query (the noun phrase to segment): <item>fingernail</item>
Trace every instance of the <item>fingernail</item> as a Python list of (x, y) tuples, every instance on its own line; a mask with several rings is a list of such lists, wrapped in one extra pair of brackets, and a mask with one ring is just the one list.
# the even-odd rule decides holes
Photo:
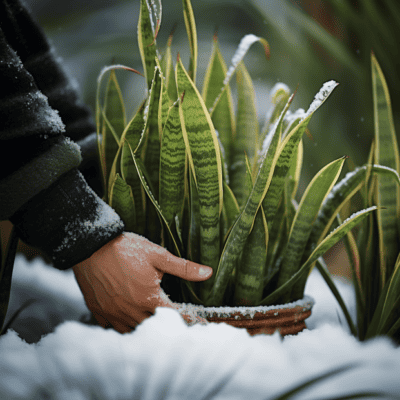
[(209, 268), (200, 267), (199, 270), (199, 275), (203, 276), (208, 275), (213, 271)]

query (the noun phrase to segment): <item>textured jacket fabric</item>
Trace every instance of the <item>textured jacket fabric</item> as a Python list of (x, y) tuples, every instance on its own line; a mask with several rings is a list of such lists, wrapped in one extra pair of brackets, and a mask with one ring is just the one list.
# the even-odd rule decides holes
[[(122, 233), (124, 227), (120, 218), (91, 188), (78, 168), (78, 166), (89, 180), (94, 169), (98, 174), (97, 160), (93, 157), (96, 135), (89, 109), (80, 101), (75, 86), (65, 72), (41, 29), (37, 26), (24, 6), (17, 0), (0, 0), (0, 219), (13, 221), (21, 240), (44, 251), (53, 260), (55, 268), (66, 269), (87, 258), (105, 244)], [(82, 153), (80, 146), (75, 142), (82, 143)], [(86, 162), (82, 164), (82, 155)]]

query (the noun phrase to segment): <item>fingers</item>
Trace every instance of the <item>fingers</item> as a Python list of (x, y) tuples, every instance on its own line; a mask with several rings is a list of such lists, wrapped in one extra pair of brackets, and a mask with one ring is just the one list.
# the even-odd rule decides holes
[(166, 251), (165, 254), (161, 253), (154, 253), (152, 257), (152, 262), (154, 266), (162, 272), (177, 276), (186, 280), (195, 282), (199, 281), (203, 281), (210, 278), (213, 272), (211, 268), (194, 262), (177, 257)]

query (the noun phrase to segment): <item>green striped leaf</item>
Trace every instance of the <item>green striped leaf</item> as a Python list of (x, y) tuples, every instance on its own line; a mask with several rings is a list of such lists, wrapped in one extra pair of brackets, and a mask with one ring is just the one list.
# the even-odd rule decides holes
[(266, 264), (268, 235), (268, 230), (262, 208), (259, 208), (254, 221), (253, 227), (244, 246), (240, 263), (236, 269), (234, 299), (234, 304), (239, 305), (254, 306), (258, 305), (262, 298), (264, 286), (264, 272)]
[[(400, 300), (400, 255), (396, 262), (393, 273), (388, 281), (388, 285), (381, 295), (381, 300), (377, 307), (375, 314), (379, 317), (377, 325), (375, 329), (374, 335), (384, 334), (388, 332), (393, 324), (399, 319), (398, 307)], [(367, 337), (371, 335), (371, 332), (367, 332)], [(372, 322), (371, 324), (372, 328), (374, 325)]]
[(333, 187), (329, 195), (323, 203), (316, 219), (312, 227), (309, 240), (305, 252), (304, 257), (308, 258), (318, 243), (320, 243), (327, 233), (338, 213), (346, 202), (359, 190), (361, 189), (365, 181), (368, 167), (364, 166), (355, 169), (354, 171), (347, 173), (343, 179)]
[[(224, 157), (228, 165), (231, 165), (231, 151), (232, 141), (236, 131), (235, 120), (231, 90), (228, 84), (212, 116), (212, 120), (215, 128), (218, 132), (219, 136), (225, 155)], [(204, 80), (203, 87), (202, 96), (206, 105), (207, 109), (211, 108), (215, 99), (218, 95), (223, 83), (227, 70), (225, 62), (219, 49), (218, 42), (215, 34), (214, 36), (212, 54), (209, 62)]]
[(138, 42), (139, 50), (141, 57), (143, 67), (148, 89), (151, 88), (154, 71), (156, 65), (155, 60), (157, 56), (156, 46), (155, 39), (155, 35), (153, 31), (153, 25), (150, 16), (149, 8), (146, 0), (141, 0), (140, 5), (140, 11), (138, 23)]
[(280, 147), (280, 154), (269, 189), (264, 202), (263, 203), (263, 207), (268, 224), (273, 218), (277, 209), (284, 187), (284, 183), (294, 155), (298, 150), (299, 143), (304, 133), (313, 114), (325, 101), (333, 90), (337, 85), (337, 83), (333, 81), (325, 83), (315, 97), (308, 110), (299, 124), (294, 127), (291, 132), (287, 134)]
[(197, 61), (198, 55), (197, 38), (197, 34), (195, 21), (192, 6), (190, 0), (183, 0), (183, 10), (186, 29), (189, 40), (190, 50), (191, 54), (189, 70), (189, 76), (196, 85)]
[(188, 253), (189, 259), (195, 262), (200, 263), (200, 246), (201, 238), (200, 228), (201, 224), (200, 211), (200, 206), (198, 193), (197, 189), (193, 175), (193, 171), (189, 170), (190, 192), (190, 226), (188, 244)]
[[(96, 116), (97, 138), (103, 181), (104, 193), (107, 197), (108, 177), (116, 154), (118, 150), (121, 134), (124, 127), (120, 130), (122, 120), (125, 124), (124, 107), (120, 90), (116, 79), (114, 70), (121, 69), (133, 72), (141, 75), (137, 70), (121, 65), (113, 65), (103, 68), (99, 75), (97, 82), (96, 101)], [(111, 72), (108, 82), (105, 94), (105, 103), (109, 102), (108, 107), (106, 103), (102, 105), (100, 100), (102, 84), (103, 79), (108, 72)], [(106, 112), (107, 107), (110, 118), (115, 119), (114, 124), (116, 126), (116, 130), (109, 120)]]
[(254, 42), (259, 42), (262, 44), (267, 58), (269, 57), (269, 44), (264, 38), (258, 37), (252, 34), (250, 34), (243, 37), (231, 61), (231, 65), (226, 73), (223, 83), (223, 85), (211, 108), (210, 112), (211, 116), (220, 100), (222, 95), (227, 88), (230, 81), (239, 64), (243, 59), (249, 49)]
[(264, 140), (270, 130), (280, 117), (290, 97), (290, 90), (285, 84), (279, 83), (272, 88), (270, 95), (272, 107), (268, 112), (266, 116), (266, 120), (260, 136), (261, 142)]
[(114, 160), (118, 150), (120, 138), (125, 127), (125, 111), (121, 91), (114, 70), (111, 70), (107, 86), (102, 114), (102, 139), (101, 143), (102, 149), (101, 155), (102, 153), (104, 157), (106, 182), (108, 182)]
[(217, 271), (214, 275), (215, 277), (215, 282), (210, 296), (206, 299), (205, 304), (216, 306), (222, 305), (224, 294), (228, 285), (237, 262), (239, 260), (249, 234), (253, 225), (256, 214), (266, 193), (271, 180), (273, 171), (279, 156), (278, 147), (280, 139), (280, 134), (279, 129), (276, 129), (268, 147), (263, 156), (258, 173), (255, 179), (255, 182), (249, 197), (234, 225), (227, 239), (222, 253), (220, 259)]
[(173, 68), (171, 48), (173, 33), (171, 33), (167, 42), (167, 46), (163, 57), (161, 61), (161, 66), (163, 74), (165, 78), (165, 85), (167, 89), (168, 94), (171, 101), (175, 102), (178, 98), (175, 80), (174, 67)]
[(278, 287), (282, 285), (298, 270), (304, 250), (312, 228), (312, 225), (317, 215), (322, 203), (336, 182), (340, 174), (346, 157), (334, 161), (321, 169), (314, 177), (308, 186), (301, 200), (298, 208), (289, 234), (288, 243), (285, 252), (281, 269), (279, 274)]
[(172, 106), (169, 112), (167, 121), (164, 128), (162, 138), (160, 156), (160, 177), (159, 192), (160, 206), (170, 227), (176, 216), (181, 215), (183, 211), (184, 197), (185, 164), (186, 158), (185, 144), (183, 139), (178, 104)]
[(135, 209), (136, 223), (133, 232), (143, 235), (145, 231), (146, 219), (146, 201), (145, 193), (132, 158), (130, 148), (135, 153), (138, 147), (142, 137), (145, 124), (143, 116), (143, 110), (139, 110), (127, 126), (124, 132), (123, 137), (121, 159), (121, 175), (124, 180), (131, 188), (134, 201)]
[(134, 199), (131, 187), (121, 178), (119, 174), (116, 174), (111, 186), (110, 195), (110, 205), (118, 214), (121, 218), (124, 223), (125, 227), (125, 231), (130, 232), (134, 232), (136, 227), (136, 217)]
[[(374, 109), (375, 135), (375, 163), (381, 165), (389, 167), (399, 172), (399, 154), (394, 125), (389, 92), (384, 75), (373, 53), (371, 58), (372, 68), (373, 97)], [(400, 194), (399, 189), (392, 179), (383, 177), (379, 177), (378, 182), (378, 206), (386, 208), (378, 210), (378, 217), (381, 263), (383, 270), (383, 284), (390, 275), (399, 251), (399, 243), (398, 220), (400, 216)]]
[(160, 140), (162, 135), (162, 134), (169, 112), (169, 110), (171, 106), (166, 84), (165, 80), (161, 71), (161, 67), (159, 65), (161, 78), (161, 83), (160, 96), (158, 114), (158, 130), (160, 134)]
[[(145, 168), (149, 176), (151, 184), (155, 188), (159, 188), (159, 174), (160, 152), (160, 142), (159, 121), (160, 101), (162, 85), (162, 77), (160, 68), (156, 66), (149, 95), (149, 101), (147, 105), (148, 111), (146, 126), (148, 130), (146, 137), (146, 145), (144, 157), (144, 162)], [(154, 194), (158, 200), (158, 191)]]
[(134, 155), (132, 148), (129, 147), (130, 152), (135, 165), (135, 167), (142, 185), (146, 193), (152, 204), (156, 210), (160, 221), (166, 229), (168, 233), (169, 237), (172, 240), (173, 248), (169, 250), (180, 258), (181, 255), (177, 241), (173, 234), (163, 213), (158, 203), (153, 194), (153, 190), (149, 186), (149, 181), (145, 179), (144, 170), (145, 170), (144, 166), (138, 158)]
[[(198, 190), (201, 223), (200, 230), (200, 249), (201, 253), (200, 262), (215, 269), (217, 265), (219, 256), (219, 221), (223, 203), (222, 172), (221, 158), (217, 136), (210, 117), (200, 94), (184, 68), (181, 60), (179, 60), (176, 69), (176, 80), (179, 93), (183, 93), (183, 100), (179, 105), (182, 130), (190, 166), (194, 173), (194, 179)], [(206, 292), (212, 283), (213, 277), (202, 284)]]
[(239, 206), (233, 193), (229, 186), (224, 182), (223, 187), (223, 208), (222, 213), (223, 219), (222, 234), (223, 242), (225, 242), (227, 235), (232, 227), (234, 223), (240, 212)]
[(251, 78), (244, 64), (240, 63), (236, 72), (237, 80), (238, 101), (237, 116), (237, 128), (236, 135), (233, 142), (232, 149), (232, 163), (230, 173), (230, 186), (238, 202), (239, 206), (243, 206), (247, 198), (248, 194), (243, 190), (246, 172), (245, 157), (248, 157), (251, 167), (255, 165), (255, 159), (258, 152), (259, 129), (255, 99), (254, 89)]
[(270, 294), (260, 302), (260, 305), (278, 304), (284, 294), (293, 289), (293, 293), (297, 293), (300, 298), (302, 297), (304, 290), (303, 283), (301, 286), (293, 288), (296, 283), (308, 276), (311, 271), (313, 265), (317, 259), (321, 256), (341, 239), (353, 228), (371, 213), (378, 208), (374, 206), (356, 213), (343, 222), (344, 223), (331, 232), (315, 249), (308, 259), (294, 275), (281, 286), (277, 288), (274, 292)]

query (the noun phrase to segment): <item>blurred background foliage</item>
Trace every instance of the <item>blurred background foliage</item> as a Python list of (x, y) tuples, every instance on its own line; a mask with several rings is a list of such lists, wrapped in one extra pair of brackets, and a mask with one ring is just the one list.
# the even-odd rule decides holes
[[(366, 161), (373, 134), (372, 95), (370, 72), (370, 54), (373, 49), (385, 73), (392, 96), (394, 114), (397, 128), (399, 124), (400, 99), (396, 98), (400, 84), (397, 68), (399, 61), (400, 7), (397, 0), (336, 0), (320, 1), (298, 0), (231, 0), (227, 1), (197, 0), (193, 5), (197, 25), (199, 42), (199, 64), (198, 81), (200, 86), (211, 51), (212, 36), (217, 27), (223, 56), (229, 62), (242, 36), (249, 33), (265, 37), (271, 45), (271, 58), (266, 62), (261, 50), (255, 45), (244, 60), (254, 80), (261, 125), (269, 103), (269, 90), (277, 81), (285, 82), (293, 91), (299, 83), (297, 98), (292, 109), (298, 104), (308, 104), (324, 82), (331, 79), (338, 81), (340, 85), (309, 126), (313, 139), (305, 138), (305, 169), (302, 182), (307, 182), (323, 165), (345, 154), (350, 156), (350, 162), (359, 165)], [(117, 62), (137, 68), (141, 66), (136, 37), (136, 30), (139, 8), (139, 0), (69, 0), (26, 0), (36, 17), (42, 25), (65, 62), (67, 68), (77, 80), (86, 102), (93, 107), (97, 76), (104, 65)], [(175, 23), (178, 23), (173, 40), (173, 49), (188, 60), (189, 49), (182, 17), (182, 2), (178, 0), (163, 0), (162, 26), (158, 39), (158, 46), (162, 50)], [(144, 96), (144, 80), (137, 76), (121, 73), (119, 77), (124, 88), (124, 94), (131, 102), (133, 112)]]

